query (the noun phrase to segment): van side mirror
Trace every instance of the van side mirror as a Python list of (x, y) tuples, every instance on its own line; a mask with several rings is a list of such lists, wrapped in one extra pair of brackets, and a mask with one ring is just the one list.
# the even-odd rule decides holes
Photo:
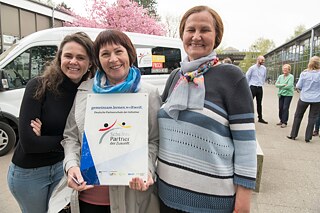
[(8, 77), (7, 76), (4, 70), (2, 69), (0, 69), (0, 91), (3, 91), (9, 89)]

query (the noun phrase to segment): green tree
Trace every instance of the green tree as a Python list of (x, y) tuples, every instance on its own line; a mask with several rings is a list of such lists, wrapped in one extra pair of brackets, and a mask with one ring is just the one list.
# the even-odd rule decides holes
[(256, 59), (259, 55), (263, 55), (270, 51), (276, 47), (274, 41), (260, 37), (249, 47), (249, 51), (247, 52), (245, 57), (243, 61), (241, 61), (240, 65), (239, 65), (244, 72), (246, 72), (249, 68), (251, 66), (255, 63), (256, 63)]
[(257, 53), (257, 55), (263, 55), (270, 51), (276, 47), (274, 41), (260, 37), (249, 47), (249, 51)]
[(287, 42), (300, 35), (304, 32), (306, 31), (306, 29), (305, 25), (299, 25), (295, 28), (294, 33), (291, 37), (290, 37), (286, 39), (286, 43)]
[(63, 9), (69, 11), (71, 10), (71, 6), (70, 8), (65, 2), (62, 2), (56, 6), (56, 9)]
[(225, 46), (221, 44), (218, 46), (219, 47), (215, 49), (215, 52), (218, 54), (224, 54), (225, 52)]
[(240, 62), (239, 66), (242, 70), (243, 72), (247, 72), (247, 71), (251, 65), (252, 66), (256, 61), (257, 53), (253, 52), (246, 52), (246, 55), (244, 59)]
[(159, 15), (157, 13), (157, 1), (155, 0), (133, 0), (136, 2), (141, 6), (147, 10), (149, 15), (154, 17), (158, 19), (159, 19)]

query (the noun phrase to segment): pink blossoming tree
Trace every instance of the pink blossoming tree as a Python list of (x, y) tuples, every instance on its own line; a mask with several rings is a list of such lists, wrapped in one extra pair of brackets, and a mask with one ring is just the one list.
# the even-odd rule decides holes
[(72, 11), (67, 11), (63, 8), (59, 8), (59, 9), (69, 13), (76, 19), (70, 23), (65, 23), (64, 26), (77, 26), (98, 28), (113, 29), (130, 32), (134, 32), (146, 34), (159, 35), (166, 35), (165, 25), (155, 20), (155, 18), (148, 15), (148, 11), (141, 6), (139, 6), (137, 2), (130, 0), (118, 0), (110, 6), (108, 5), (107, 0), (86, 0), (86, 7), (87, 17), (81, 16)]

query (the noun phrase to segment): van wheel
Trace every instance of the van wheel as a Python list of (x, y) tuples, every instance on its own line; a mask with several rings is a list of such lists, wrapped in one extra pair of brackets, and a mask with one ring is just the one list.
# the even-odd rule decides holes
[(3, 122), (0, 122), (0, 156), (2, 156), (8, 153), (14, 146), (16, 142), (16, 135), (12, 127), (9, 125)]

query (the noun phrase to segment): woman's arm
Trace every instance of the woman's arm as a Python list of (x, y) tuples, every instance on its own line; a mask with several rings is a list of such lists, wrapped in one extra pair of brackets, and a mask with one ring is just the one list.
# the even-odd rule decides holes
[(253, 189), (255, 188), (255, 182), (257, 167), (257, 161), (256, 148), (257, 148), (255, 127), (254, 120), (254, 109), (253, 102), (250, 90), (245, 79), (241, 79), (241, 80), (237, 82), (230, 97), (227, 98), (228, 111), (229, 115), (229, 120), (231, 133), (234, 146), (234, 184), (239, 186), (240, 185), (246, 188)]
[[(77, 95), (76, 97), (71, 110), (68, 116), (63, 136), (65, 136), (61, 143), (64, 148), (65, 158), (63, 163), (65, 172), (66, 172), (68, 180), (68, 186), (78, 191), (86, 190), (95, 187), (92, 185), (87, 185), (82, 176), (80, 169), (81, 142), (81, 138), (79, 138), (80, 134), (78, 126), (75, 115), (75, 110), (77, 102), (82, 103), (85, 110), (85, 103), (81, 102)], [(85, 115), (81, 113), (78, 113), (83, 117), (83, 121)]]
[[(249, 88), (245, 79), (241, 79), (236, 83), (232, 93), (231, 98), (227, 98), (230, 128), (234, 147), (234, 185), (237, 187), (236, 192), (235, 208), (234, 213), (245, 213), (250, 212), (250, 205), (252, 189), (255, 189), (255, 183), (257, 167), (256, 146), (257, 148), (254, 120), (254, 109), (252, 97)], [(233, 98), (238, 97), (240, 98)]]
[(64, 169), (66, 172), (72, 167), (79, 167), (80, 165), (80, 160), (81, 146), (78, 127), (75, 118), (75, 110), (76, 98), (67, 119), (65, 128), (63, 136), (65, 138), (61, 141), (61, 145), (62, 145), (64, 149), (65, 157), (63, 165), (64, 165)]
[(252, 190), (245, 188), (241, 186), (238, 186), (237, 189), (236, 194), (235, 209), (234, 213), (249, 213), (250, 211), (250, 204), (251, 200)]
[(307, 72), (305, 71), (304, 71), (300, 74), (299, 79), (296, 85), (297, 90), (298, 89), (301, 90), (303, 86), (303, 80), (304, 72)]
[(152, 90), (149, 94), (149, 103), (148, 101), (149, 107), (148, 116), (149, 134), (148, 132), (149, 138), (149, 142), (148, 147), (149, 151), (148, 156), (148, 166), (149, 170), (148, 179), (145, 184), (141, 178), (134, 178), (129, 182), (129, 186), (130, 188), (135, 190), (146, 191), (149, 187), (150, 186), (154, 184), (155, 177), (155, 173), (156, 161), (158, 155), (159, 141), (159, 134), (158, 125), (157, 114), (160, 108), (161, 103), (161, 99), (157, 89), (152, 89)]
[(149, 154), (148, 153), (149, 159), (149, 172), (151, 173), (153, 180), (155, 177), (155, 165), (158, 154), (159, 144), (159, 131), (157, 115), (161, 105), (161, 99), (159, 93), (157, 89), (154, 89), (153, 91), (149, 93), (149, 116), (148, 120), (149, 126)]
[[(26, 88), (21, 105), (19, 117), (19, 133), (20, 143), (26, 153), (45, 153), (60, 150), (62, 151), (62, 147), (59, 142), (63, 139), (62, 135), (56, 135), (52, 136), (44, 135), (38, 135), (34, 131), (32, 126), (30, 126), (32, 121), (36, 119), (36, 118), (41, 119), (42, 102), (33, 98), (34, 93), (40, 81), (36, 78), (29, 81)], [(42, 120), (43, 123), (46, 122)]]
[(294, 79), (293, 75), (290, 75), (288, 78), (286, 83), (283, 89), (288, 90), (290, 90), (294, 89)]
[(280, 75), (277, 80), (275, 84), (276, 87), (279, 88), (283, 87), (284, 85), (285, 84), (281, 83), (281, 75)]

